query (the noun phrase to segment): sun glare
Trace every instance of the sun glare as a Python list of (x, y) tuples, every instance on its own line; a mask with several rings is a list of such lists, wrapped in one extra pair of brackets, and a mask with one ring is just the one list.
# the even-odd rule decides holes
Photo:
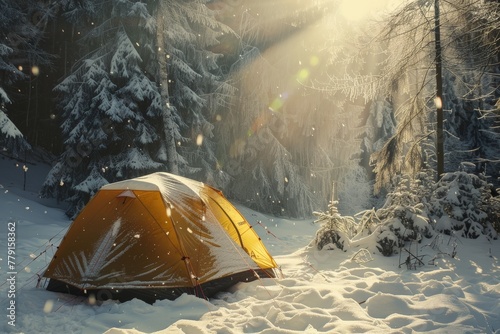
[(374, 0), (344, 0), (341, 4), (339, 8), (340, 14), (348, 20), (353, 21), (358, 21), (366, 19), (374, 13), (384, 8), (386, 1)]

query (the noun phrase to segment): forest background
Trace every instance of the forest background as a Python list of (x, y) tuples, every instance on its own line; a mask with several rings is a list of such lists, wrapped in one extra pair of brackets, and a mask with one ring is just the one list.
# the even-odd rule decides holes
[[(379, 12), (356, 19), (342, 14), (342, 1), (256, 0), (142, 0), (112, 0), (106, 1), (74, 0), (34, 1), (0, 0), (0, 141), (6, 154), (25, 160), (37, 151), (53, 164), (40, 195), (68, 202), (67, 215), (74, 216), (103, 184), (158, 171), (167, 171), (200, 180), (222, 190), (226, 196), (258, 211), (290, 217), (310, 217), (315, 210), (332, 210), (332, 198), (342, 214), (353, 215), (363, 210), (405, 204), (405, 211), (390, 210), (392, 216), (407, 212), (423, 214), (421, 203), (426, 204), (428, 215), (453, 217), (445, 227), (470, 232), (472, 219), (489, 236), (492, 225), (498, 232), (500, 205), (498, 198), (500, 150), (499, 140), (500, 48), (499, 1), (471, 0), (386, 2)], [(467, 189), (450, 202), (449, 190), (457, 191), (451, 183), (469, 184)], [(441, 157), (444, 170), (438, 170)]]

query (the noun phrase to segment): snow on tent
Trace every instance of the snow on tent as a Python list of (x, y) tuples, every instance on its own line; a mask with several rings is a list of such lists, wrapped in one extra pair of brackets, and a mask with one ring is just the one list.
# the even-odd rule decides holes
[(260, 277), (274, 277), (277, 265), (251, 226), (221, 192), (200, 182), (167, 173), (156, 173), (106, 185), (102, 187), (77, 216), (68, 230), (43, 276), (49, 278), (47, 290), (83, 295), (94, 295), (98, 300), (115, 299), (123, 301), (138, 298), (151, 303), (158, 299), (174, 299), (184, 293), (193, 294), (200, 297), (207, 298), (239, 282), (255, 280)]

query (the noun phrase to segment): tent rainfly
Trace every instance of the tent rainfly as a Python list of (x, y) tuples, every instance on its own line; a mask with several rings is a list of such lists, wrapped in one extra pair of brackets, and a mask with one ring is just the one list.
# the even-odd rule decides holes
[(276, 277), (277, 265), (250, 224), (224, 196), (220, 191), (200, 182), (168, 173), (154, 173), (149, 175), (106, 185), (102, 187), (77, 216), (66, 233), (43, 276), (50, 279), (47, 288), (51, 291), (93, 296), (98, 300), (115, 299), (123, 301), (138, 298), (151, 303), (158, 299), (174, 299), (186, 292), (206, 299), (239, 282), (251, 281), (261, 277)]

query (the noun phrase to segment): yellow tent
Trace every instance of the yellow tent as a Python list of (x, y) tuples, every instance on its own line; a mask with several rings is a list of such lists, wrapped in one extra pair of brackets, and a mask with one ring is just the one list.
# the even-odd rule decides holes
[(185, 292), (206, 298), (239, 282), (252, 280), (262, 277), (274, 277), (277, 265), (251, 226), (221, 192), (200, 182), (167, 173), (155, 173), (146, 176), (114, 183), (103, 186), (78, 215), (68, 230), (43, 276), (50, 279), (47, 290), (86, 295), (92, 294), (98, 299), (104, 300), (109, 298), (123, 300), (138, 298), (151, 302), (157, 299), (173, 299)]

